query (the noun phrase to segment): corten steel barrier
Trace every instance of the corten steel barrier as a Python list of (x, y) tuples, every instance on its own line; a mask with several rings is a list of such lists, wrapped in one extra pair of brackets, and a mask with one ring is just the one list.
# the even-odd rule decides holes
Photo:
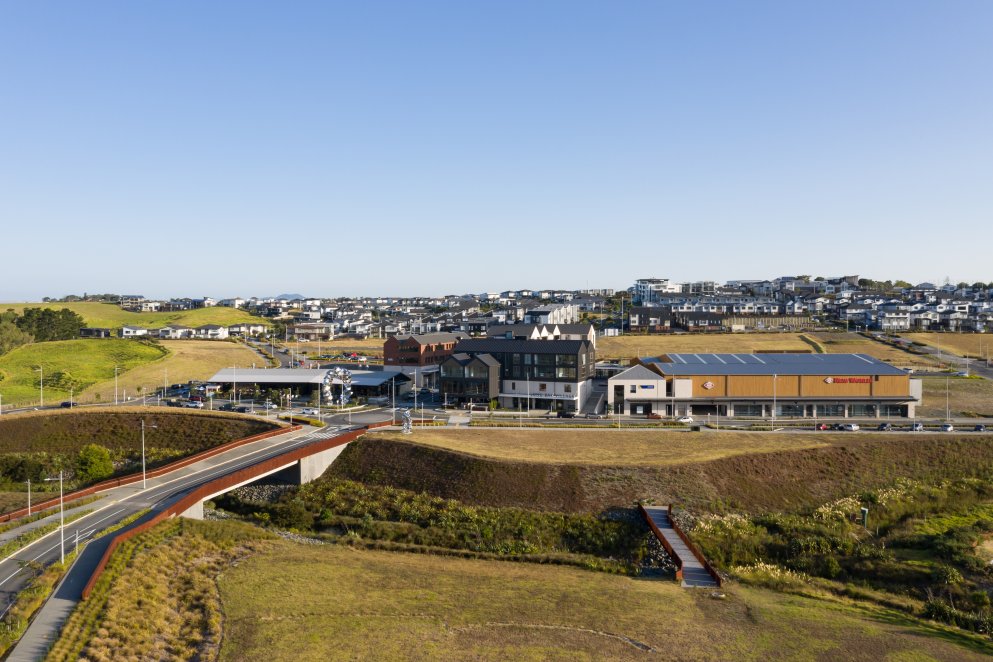
[(669, 520), (670, 524), (677, 534), (699, 561), (707, 572), (715, 581), (719, 588), (722, 584), (722, 578), (700, 551), (682, 530), (672, 516), (672, 504), (669, 504), (668, 509)]
[[(266, 432), (232, 441), (175, 461), (161, 467), (146, 471), (146, 477), (155, 478), (200, 461), (241, 446), (263, 440), (275, 436), (302, 429), (302, 426), (295, 425)], [(62, 501), (67, 502), (85, 497), (101, 491), (137, 482), (143, 478), (140, 472), (101, 482), (86, 488), (63, 495)], [(59, 504), (60, 498), (53, 498), (46, 501), (32, 505), (32, 512), (39, 512)], [(10, 521), (28, 514), (27, 507), (0, 516), (0, 523)]]
[(260, 474), (280, 467), (288, 463), (331, 448), (353, 441), (372, 428), (391, 426), (390, 422), (371, 424), (336, 437), (327, 438), (287, 452), (219, 478), (202, 485), (180, 500), (158, 513), (145, 523), (118, 534), (109, 544), (82, 592), (82, 600), (88, 598), (114, 552), (121, 543), (149, 529), (163, 520), (181, 514), (199, 501), (222, 490), (251, 480)]
[(670, 545), (649, 514), (642, 504), (639, 504), (639, 509), (650, 528), (661, 543), (666, 551), (676, 564), (676, 581), (681, 582), (683, 578), (682, 564), (682, 560)]

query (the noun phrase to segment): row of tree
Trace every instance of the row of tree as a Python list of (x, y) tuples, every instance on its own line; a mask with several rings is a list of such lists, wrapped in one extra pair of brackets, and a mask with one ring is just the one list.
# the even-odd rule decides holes
[(22, 345), (30, 343), (73, 339), (79, 337), (80, 329), (85, 326), (83, 318), (78, 314), (66, 308), (59, 310), (44, 308), (27, 308), (19, 315), (12, 308), (0, 314), (0, 355)]

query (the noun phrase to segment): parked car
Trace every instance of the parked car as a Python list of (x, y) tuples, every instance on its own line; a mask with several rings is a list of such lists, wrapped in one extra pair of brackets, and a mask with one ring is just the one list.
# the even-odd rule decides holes
[(827, 430), (831, 429), (831, 426), (825, 423), (819, 423), (814, 426), (814, 429), (820, 431)]
[(953, 425), (949, 423), (945, 423), (940, 426), (940, 431), (945, 432), (950, 432), (954, 431), (954, 427)]
[(646, 415), (646, 418), (651, 419), (661, 419), (662, 417), (660, 414), (656, 413), (650, 413)]
[(236, 407), (233, 403), (228, 402), (223, 404), (219, 407), (219, 410), (224, 411), (235, 411)]
[(575, 418), (575, 412), (569, 411), (558, 411), (556, 415), (557, 418)]
[(986, 432), (987, 429), (985, 424), (978, 424), (974, 426), (974, 431), (979, 432)]
[(859, 431), (860, 429), (859, 424), (851, 423), (842, 424), (841, 430), (846, 431)]
[(887, 422), (883, 422), (885, 423), (881, 423), (877, 426), (877, 430), (882, 431), (891, 431), (893, 428), (892, 424)]
[(681, 423), (691, 423), (695, 420), (690, 416), (686, 415), (680, 417), (679, 418), (678, 416), (677, 421)]
[(301, 410), (301, 414), (305, 416), (318, 416), (319, 414), (318, 410), (311, 408), (305, 408)]
[(910, 431), (917, 432), (924, 431), (924, 427), (922, 423), (913, 423), (910, 428)]
[(204, 399), (203, 396), (198, 395), (194, 395), (189, 398), (190, 401), (203, 403)]
[(77, 405), (77, 404), (71, 401), (64, 401), (60, 403), (60, 407), (65, 408), (71, 408)]
[(171, 399), (166, 401), (166, 405), (170, 407), (181, 407), (184, 405), (183, 404), (180, 400)]
[(601, 419), (605, 418), (604, 414), (591, 413), (587, 413), (585, 417), (588, 419)]
[(186, 402), (181, 406), (188, 408), (195, 408), (202, 409), (204, 405), (202, 401), (197, 401), (191, 400)]

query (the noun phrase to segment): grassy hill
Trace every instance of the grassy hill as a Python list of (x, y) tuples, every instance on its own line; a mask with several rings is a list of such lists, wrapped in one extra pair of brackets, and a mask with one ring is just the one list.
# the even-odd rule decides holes
[[(534, 508), (545, 510), (599, 512), (612, 506), (628, 506), (640, 499), (684, 504), (699, 511), (738, 509), (753, 512), (776, 510), (795, 511), (813, 507), (854, 493), (887, 485), (899, 477), (926, 480), (988, 475), (993, 464), (993, 435), (964, 435), (929, 433), (888, 433), (857, 435), (808, 433), (809, 443), (798, 438), (790, 450), (788, 441), (778, 441), (779, 433), (701, 433), (651, 432), (658, 447), (640, 466), (630, 464), (630, 455), (643, 441), (626, 450), (623, 435), (612, 443), (613, 433), (592, 433), (593, 442), (611, 447), (619, 462), (612, 464), (583, 450), (574, 431), (562, 431), (558, 442), (551, 431), (513, 431), (522, 441), (503, 444), (495, 434), (491, 449), (481, 448), (471, 435), (463, 445), (458, 435), (473, 431), (455, 431), (444, 448), (415, 443), (430, 438), (418, 431), (403, 440), (383, 434), (371, 435), (348, 446), (326, 475), (429, 493), (474, 504)], [(679, 461), (681, 442), (698, 446)], [(544, 461), (529, 460), (528, 443)], [(664, 449), (672, 445), (672, 456)]]
[(24, 308), (49, 308), (59, 310), (65, 307), (82, 316), (87, 326), (92, 327), (116, 329), (126, 325), (153, 328), (158, 328), (171, 324), (178, 324), (193, 327), (209, 324), (230, 325), (243, 322), (264, 323), (264, 319), (250, 314), (242, 310), (225, 307), (214, 307), (185, 311), (150, 313), (139, 313), (122, 310), (118, 305), (92, 302), (66, 303), (22, 303), (16, 304), (0, 303), (0, 311), (11, 309), (20, 314)]
[(71, 389), (76, 393), (95, 383), (113, 379), (115, 364), (123, 372), (164, 358), (168, 352), (164, 347), (123, 339), (80, 339), (31, 344), (20, 347), (0, 357), (0, 392), (5, 406), (17, 404), (37, 404), (39, 400), (39, 366), (43, 367), (46, 404), (68, 399)]
[(735, 585), (719, 600), (707, 593), (682, 589), (670, 581), (646, 581), (569, 568), (366, 550), (333, 545), (305, 545), (276, 539), (240, 524), (221, 522), (170, 521), (142, 535), (142, 543), (117, 553), (128, 566), (111, 572), (117, 577), (108, 591), (80, 604), (48, 659), (112, 659), (122, 650), (137, 658), (246, 660), (431, 659), (458, 660), (634, 660), (657, 654), (673, 660), (812, 660), (980, 660), (993, 651), (989, 641), (872, 606), (857, 607), (842, 599), (802, 597)]

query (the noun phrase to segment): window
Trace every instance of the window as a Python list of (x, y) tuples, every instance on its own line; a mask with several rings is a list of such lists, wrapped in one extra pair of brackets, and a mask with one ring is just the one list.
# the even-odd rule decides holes
[(564, 392), (567, 393), (572, 393), (572, 385), (570, 384), (565, 384), (564, 387)]
[(517, 389), (516, 382), (512, 382), (511, 388), (513, 389), (511, 390), (515, 390)]
[(631, 386), (630, 384), (629, 391), (631, 393), (637, 393), (637, 386), (633, 384)]
[(539, 392), (545, 392), (547, 389), (547, 384), (543, 383), (539, 383)]

